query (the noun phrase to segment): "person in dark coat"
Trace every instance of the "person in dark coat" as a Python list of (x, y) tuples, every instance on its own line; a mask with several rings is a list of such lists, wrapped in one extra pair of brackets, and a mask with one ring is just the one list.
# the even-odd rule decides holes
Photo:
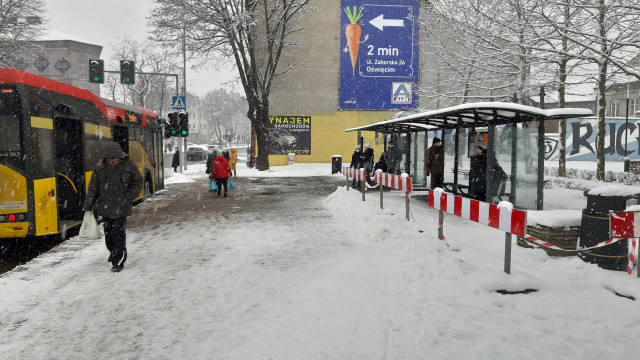
[(401, 155), (398, 149), (395, 145), (393, 141), (389, 141), (388, 148), (386, 152), (386, 162), (389, 173), (397, 175), (400, 175), (400, 167), (399, 169), (400, 159)]
[(180, 154), (179, 149), (176, 145), (175, 150), (175, 152), (173, 156), (172, 163), (172, 167), (174, 168), (174, 172), (177, 172), (177, 167), (181, 166), (180, 165)]
[(218, 155), (217, 156), (218, 151), (217, 147), (214, 147), (212, 152), (208, 153), (207, 159), (206, 162), (206, 168), (205, 172), (208, 174), (211, 174), (214, 162)]
[(365, 144), (365, 150), (363, 153), (363, 167), (365, 170), (365, 175), (366, 183), (370, 186), (374, 186), (374, 185), (370, 178), (372, 174), (374, 166), (374, 152), (373, 148), (371, 148), (370, 144)]
[(438, 187), (442, 188), (444, 179), (444, 150), (442, 146), (439, 138), (434, 137), (431, 147), (427, 151), (425, 159), (425, 167), (426, 175), (431, 177), (431, 189), (434, 189)]
[(486, 173), (487, 159), (485, 150), (482, 146), (478, 146), (476, 155), (471, 158), (469, 177), (469, 196), (473, 199), (481, 201), (486, 201)]
[(374, 166), (374, 171), (375, 171), (379, 169), (386, 173), (388, 169), (387, 167), (386, 160), (386, 152), (382, 152), (380, 156), (379, 160)]
[(216, 181), (218, 189), (217, 195), (220, 196), (223, 185), (224, 187), (224, 197), (227, 197), (227, 193), (228, 179), (232, 173), (228, 162), (224, 156), (220, 155), (215, 160), (212, 169), (211, 175), (211, 179)]
[(111, 271), (118, 272), (122, 269), (127, 258), (126, 239), (126, 218), (131, 215), (133, 202), (140, 194), (143, 186), (143, 179), (139, 170), (136, 165), (122, 150), (119, 144), (114, 142), (108, 142), (102, 145), (102, 160), (96, 166), (91, 177), (88, 189), (83, 206), (83, 211), (93, 211), (95, 215), (102, 217), (104, 224), (105, 242), (110, 254), (108, 261), (112, 263)]
[(222, 156), (227, 160), (228, 163), (230, 160), (230, 155), (228, 150), (223, 150), (222, 152)]
[[(357, 145), (352, 156), (351, 160), (350, 167), (356, 169), (356, 170), (362, 168), (364, 163), (363, 164), (364, 157), (361, 151), (361, 149), (359, 145)], [(353, 181), (352, 186), (356, 188), (356, 181), (354, 177)], [(360, 181), (358, 181), (358, 187), (362, 186), (361, 185)]]

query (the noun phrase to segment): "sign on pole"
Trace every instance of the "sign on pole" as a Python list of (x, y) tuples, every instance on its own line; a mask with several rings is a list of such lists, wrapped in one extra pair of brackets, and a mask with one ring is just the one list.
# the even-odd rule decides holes
[(181, 110), (186, 109), (186, 97), (184, 96), (173, 96), (172, 99), (172, 105), (174, 110)]
[(420, 0), (342, 0), (340, 75), (340, 110), (364, 110), (411, 109), (417, 108), (417, 99), (416, 95), (419, 71), (419, 27), (418, 23)]

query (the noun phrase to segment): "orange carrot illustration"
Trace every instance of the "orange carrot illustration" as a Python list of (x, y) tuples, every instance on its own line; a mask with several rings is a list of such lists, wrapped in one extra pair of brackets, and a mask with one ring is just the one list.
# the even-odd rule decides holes
[(357, 24), (357, 21), (362, 17), (362, 13), (363, 9), (361, 7), (358, 12), (357, 6), (353, 6), (353, 11), (348, 6), (344, 10), (348, 17), (351, 23), (346, 26), (345, 33), (353, 69), (353, 75), (355, 75), (355, 68), (357, 60), (361, 35), (362, 30), (360, 25)]

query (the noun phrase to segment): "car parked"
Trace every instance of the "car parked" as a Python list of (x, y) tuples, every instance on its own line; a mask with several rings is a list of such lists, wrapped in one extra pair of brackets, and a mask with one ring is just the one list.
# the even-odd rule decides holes
[(296, 138), (287, 131), (288, 130), (275, 128), (276, 129), (269, 129), (268, 134), (268, 139), (271, 144), (272, 151), (280, 152), (284, 153), (284, 150), (294, 148), (296, 145)]
[(186, 152), (186, 156), (187, 160), (205, 160), (207, 156), (207, 154), (205, 150), (199, 147), (189, 147)]

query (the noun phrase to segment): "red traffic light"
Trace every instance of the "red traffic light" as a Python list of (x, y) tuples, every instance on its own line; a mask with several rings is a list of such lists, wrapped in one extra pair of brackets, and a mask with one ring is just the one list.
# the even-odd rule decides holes
[(180, 136), (184, 137), (188, 136), (189, 132), (188, 118), (188, 114), (183, 112), (182, 111), (179, 115), (179, 130)]

